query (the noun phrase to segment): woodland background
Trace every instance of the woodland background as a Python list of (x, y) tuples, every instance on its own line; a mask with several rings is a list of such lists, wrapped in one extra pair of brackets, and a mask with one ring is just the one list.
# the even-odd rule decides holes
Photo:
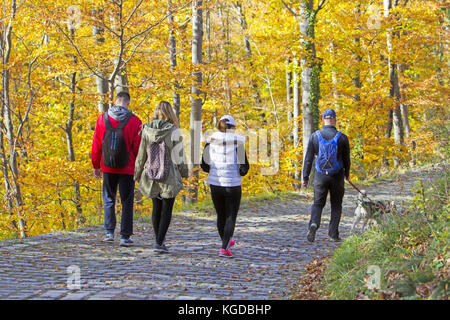
[[(243, 182), (243, 190), (246, 197), (265, 192), (282, 192), (298, 190), (305, 142), (320, 125), (320, 113), (326, 108), (335, 108), (338, 114), (338, 128), (349, 136), (351, 148), (352, 180), (371, 178), (388, 171), (448, 157), (448, 70), (448, 33), (449, 3), (436, 0), (304, 0), (180, 1), (132, 0), (126, 1), (4, 0), (0, 11), (1, 107), (0, 153), (1, 177), (0, 238), (23, 237), (58, 230), (67, 230), (102, 221), (101, 181), (94, 179), (89, 153), (97, 117), (111, 105), (117, 91), (129, 91), (132, 98), (130, 109), (145, 122), (149, 121), (154, 107), (161, 100), (170, 101), (178, 112), (182, 129), (192, 130), (196, 121), (202, 121), (202, 131), (213, 129), (219, 117), (226, 113), (234, 115), (239, 128), (245, 131), (277, 130), (280, 140), (279, 171), (271, 176), (260, 173), (270, 163), (260, 156)], [(195, 166), (190, 166), (191, 177), (185, 181), (186, 187), (176, 206), (206, 199), (208, 190), (204, 174)], [(137, 213), (143, 215), (150, 215), (151, 201), (137, 195)], [(261, 140), (258, 147), (262, 150), (266, 143)], [(196, 130), (189, 138), (195, 141)]]

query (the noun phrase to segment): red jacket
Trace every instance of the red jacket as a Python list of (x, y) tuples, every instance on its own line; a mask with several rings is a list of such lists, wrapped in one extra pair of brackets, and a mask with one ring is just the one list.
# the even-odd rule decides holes
[[(127, 166), (123, 168), (113, 168), (104, 166), (102, 158), (102, 143), (104, 135), (106, 131), (103, 114), (98, 117), (93, 140), (91, 158), (94, 170), (101, 168), (101, 172), (134, 175), (136, 157), (137, 157), (141, 140), (141, 136), (138, 134), (142, 128), (142, 121), (136, 116), (132, 116), (123, 129), (123, 135), (125, 139), (125, 143), (130, 154)], [(113, 128), (117, 127), (121, 123), (110, 116), (108, 117)]]

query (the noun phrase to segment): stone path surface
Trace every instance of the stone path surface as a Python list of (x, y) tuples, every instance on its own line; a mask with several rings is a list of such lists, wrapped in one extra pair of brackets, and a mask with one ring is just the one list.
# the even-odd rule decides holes
[[(194, 217), (191, 211), (174, 214), (166, 240), (170, 253), (163, 255), (153, 252), (154, 237), (151, 223), (136, 223), (134, 227), (134, 246), (129, 248), (119, 247), (117, 239), (114, 243), (103, 242), (104, 233), (101, 226), (90, 227), (71, 232), (47, 234), (22, 240), (11, 240), (0, 242), (0, 299), (203, 299), (289, 299), (289, 289), (297, 280), (307, 262), (316, 257), (326, 255), (338, 245), (328, 240), (327, 231), (329, 216), (329, 203), (324, 210), (322, 226), (317, 233), (316, 241), (312, 245), (306, 241), (307, 226), (312, 199), (300, 194), (284, 200), (271, 200), (245, 203), (241, 206), (234, 238), (237, 243), (233, 249), (234, 257), (230, 259), (217, 257), (220, 244), (214, 217)], [(426, 173), (418, 171), (380, 182), (364, 188), (374, 200), (393, 198), (399, 203), (412, 198), (410, 188), (418, 178), (429, 179), (438, 169)], [(342, 238), (348, 236), (356, 203), (356, 192), (347, 183), (340, 229)]]

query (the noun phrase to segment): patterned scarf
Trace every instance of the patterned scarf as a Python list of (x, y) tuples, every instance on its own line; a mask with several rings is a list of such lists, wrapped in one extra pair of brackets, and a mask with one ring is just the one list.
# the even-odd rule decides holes
[(127, 115), (132, 112), (127, 109), (127, 108), (120, 106), (114, 106), (108, 109), (108, 115), (112, 117), (114, 119), (120, 122), (126, 119)]

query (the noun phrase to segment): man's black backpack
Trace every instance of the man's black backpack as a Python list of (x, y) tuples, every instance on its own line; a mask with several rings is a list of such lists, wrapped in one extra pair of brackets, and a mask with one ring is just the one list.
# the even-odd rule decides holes
[(129, 159), (129, 155), (123, 135), (123, 129), (130, 118), (134, 116), (131, 112), (115, 129), (111, 125), (107, 111), (103, 115), (106, 131), (104, 135), (102, 146), (102, 152), (103, 162), (104, 166), (112, 168), (122, 168), (126, 166)]

